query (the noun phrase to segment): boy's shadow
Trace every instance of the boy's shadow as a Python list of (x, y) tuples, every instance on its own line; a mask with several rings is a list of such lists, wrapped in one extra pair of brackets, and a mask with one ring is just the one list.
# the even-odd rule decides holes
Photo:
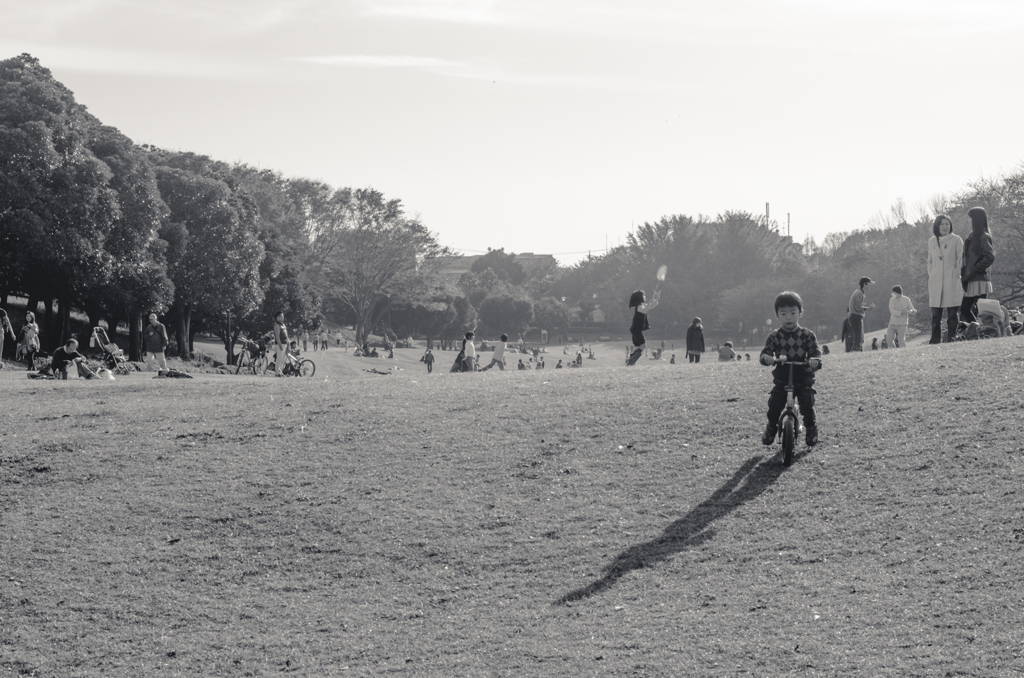
[(693, 509), (683, 517), (670, 524), (658, 538), (627, 548), (605, 567), (603, 576), (584, 587), (566, 594), (557, 600), (555, 604), (564, 604), (586, 598), (610, 588), (624, 575), (633, 570), (650, 566), (683, 550), (703, 544), (714, 536), (711, 524), (747, 502), (759, 496), (781, 476), (785, 469), (781, 462), (780, 454), (765, 460), (760, 454), (748, 460), (719, 488), (707, 499)]

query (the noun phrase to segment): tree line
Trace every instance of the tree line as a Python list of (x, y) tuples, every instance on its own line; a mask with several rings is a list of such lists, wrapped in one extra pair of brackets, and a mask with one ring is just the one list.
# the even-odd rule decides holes
[(189, 358), (198, 331), (219, 336), (230, 360), (237, 339), (264, 334), (275, 311), (284, 310), (289, 327), (316, 329), (326, 317), (354, 328), (358, 342), (374, 333), (452, 342), (470, 328), (489, 338), (505, 332), (513, 338), (539, 327), (557, 335), (586, 324), (599, 309), (606, 321), (594, 332), (620, 334), (630, 324), (626, 300), (633, 289), (651, 290), (658, 265), (669, 267), (654, 325), (665, 336), (681, 338), (693, 317), (699, 317), (716, 340), (761, 341), (772, 318), (772, 298), (784, 288), (801, 292), (807, 306), (804, 322), (827, 341), (838, 332), (856, 279), (866, 274), (879, 282), (866, 330), (886, 325), (888, 288), (899, 283), (919, 308), (927, 308), (926, 246), (935, 214), (948, 213), (961, 236), (969, 230), (966, 210), (977, 204), (987, 209), (998, 251), (993, 280), (998, 298), (1015, 305), (1024, 293), (1024, 170), (975, 182), (950, 198), (938, 197), (911, 218), (900, 201), (865, 228), (798, 243), (780, 233), (778, 224), (746, 212), (726, 212), (715, 217), (674, 215), (638, 227), (621, 246), (568, 267), (523, 264), (502, 248), (490, 250), (457, 280), (448, 275), (454, 257), (420, 221), (407, 215), (401, 203), (371, 188), (342, 188), (194, 154), (139, 145), (93, 116), (35, 58), (25, 54), (0, 63), (0, 304), (16, 294), (46, 308), (40, 321), (46, 350), (70, 337), (72, 311), (86, 315), (92, 327), (104, 320), (113, 333), (124, 323), (132, 359), (140, 359), (142, 319), (153, 310), (165, 318), (181, 357)]

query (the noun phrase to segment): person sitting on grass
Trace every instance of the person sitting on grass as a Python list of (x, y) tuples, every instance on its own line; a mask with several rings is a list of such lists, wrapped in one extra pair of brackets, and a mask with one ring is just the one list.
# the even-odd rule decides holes
[(521, 357), (518, 361), (518, 364), (517, 369), (520, 370), (525, 370), (527, 369)]
[(736, 354), (733, 348), (733, 345), (731, 341), (726, 341), (723, 346), (719, 350), (719, 362), (730, 362), (735, 358)]
[(50, 370), (56, 379), (67, 380), (68, 376), (67, 368), (73, 362), (77, 363), (79, 367), (79, 375), (88, 378), (92, 378), (96, 375), (83, 364), (85, 357), (77, 351), (78, 345), (78, 341), (74, 339), (69, 339), (64, 346), (58, 348), (53, 354), (51, 359)]
[(814, 373), (821, 368), (821, 354), (814, 332), (799, 325), (799, 321), (803, 314), (802, 298), (796, 292), (785, 291), (776, 296), (775, 310), (782, 326), (768, 335), (765, 346), (760, 355), (760, 362), (766, 366), (773, 366), (776, 358), (782, 361), (807, 362), (808, 366), (795, 366), (791, 368), (782, 363), (776, 365), (772, 373), (774, 384), (769, 396), (767, 416), (768, 422), (762, 437), (763, 445), (772, 445), (778, 432), (778, 421), (787, 400), (786, 387), (789, 381), (789, 370), (792, 369), (794, 391), (806, 429), (806, 444), (813, 447), (819, 441), (814, 408), (815, 403), (813, 386), (815, 382)]

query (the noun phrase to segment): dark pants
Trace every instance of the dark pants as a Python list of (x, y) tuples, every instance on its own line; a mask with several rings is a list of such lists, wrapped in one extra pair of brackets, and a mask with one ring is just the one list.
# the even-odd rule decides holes
[(700, 354), (689, 354), (689, 362), (692, 363), (699, 363), (700, 361)]
[(978, 300), (981, 299), (987, 298), (987, 294), (983, 294), (975, 297), (969, 297), (965, 296), (960, 307), (960, 319), (969, 322), (975, 322), (977, 318), (974, 308)]
[(851, 328), (851, 332), (847, 334), (844, 340), (845, 346), (845, 352), (848, 353), (853, 351), (854, 343), (854, 339)]
[(853, 351), (863, 351), (864, 333), (864, 316), (852, 314), (849, 317), (853, 339)]
[[(794, 385), (794, 394), (799, 406), (805, 428), (816, 427), (816, 416), (814, 410), (815, 400), (814, 396), (816, 392), (813, 388), (813, 384), (806, 385)], [(776, 426), (780, 416), (786, 405), (786, 397), (785, 384), (776, 382), (769, 396), (767, 418), (771, 426)]]
[[(943, 307), (936, 308), (931, 308), (932, 315), (931, 322), (932, 335), (929, 344), (937, 344), (941, 343), (942, 329), (942, 322)], [(951, 342), (955, 338), (958, 321), (958, 307), (947, 307), (947, 322), (946, 326), (947, 330), (947, 342)]]
[(33, 349), (27, 349), (25, 353), (25, 358), (27, 366), (29, 370), (35, 370), (34, 361), (37, 351)]

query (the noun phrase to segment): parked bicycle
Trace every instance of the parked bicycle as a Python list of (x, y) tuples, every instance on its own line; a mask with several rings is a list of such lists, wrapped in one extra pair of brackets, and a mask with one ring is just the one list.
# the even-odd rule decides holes
[(255, 375), (260, 375), (266, 372), (269, 360), (267, 353), (266, 346), (264, 343), (251, 340), (246, 340), (238, 354), (236, 361), (236, 374), (238, 374), (244, 369), (251, 371)]
[[(299, 359), (289, 351), (286, 351), (287, 362), (282, 369), (283, 376), (311, 377), (314, 375), (316, 367), (314, 362), (309, 359)], [(266, 368), (266, 371), (276, 371), (276, 363), (272, 361)]]

